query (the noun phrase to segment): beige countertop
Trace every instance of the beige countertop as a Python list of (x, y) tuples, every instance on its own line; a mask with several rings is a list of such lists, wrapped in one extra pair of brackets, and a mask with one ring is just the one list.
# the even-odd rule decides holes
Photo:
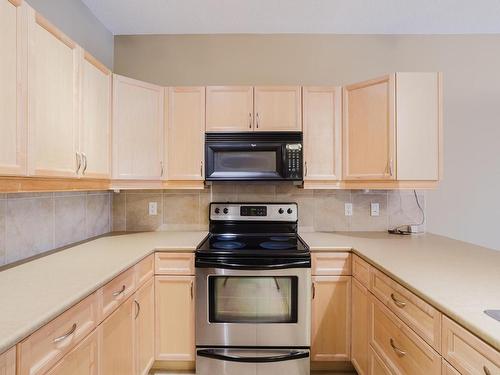
[(500, 252), (441, 236), (430, 234), (407, 236), (399, 236), (378, 232), (358, 232), (334, 233), (315, 232), (313, 233), (301, 233), (301, 237), (307, 242), (312, 251), (339, 251), (351, 249), (357, 254), (393, 278), (441, 311), (480, 337), (498, 350), (500, 350), (500, 323), (484, 314), (484, 309), (500, 309)]
[[(300, 233), (313, 251), (353, 251), (407, 287), (415, 293), (495, 347), (500, 351), (500, 323), (484, 315), (483, 310), (489, 308), (500, 308), (500, 252), (439, 236), (429, 234), (413, 236), (391, 236), (385, 233), (373, 232), (327, 233)], [(193, 251), (208, 232), (149, 232), (106, 237), (100, 238), (0, 272), (0, 354), (109, 281), (117, 275), (154, 251)]]

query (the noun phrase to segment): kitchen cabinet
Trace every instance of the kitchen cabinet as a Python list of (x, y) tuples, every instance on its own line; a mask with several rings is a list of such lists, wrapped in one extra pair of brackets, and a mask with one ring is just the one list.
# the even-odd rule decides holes
[(254, 88), (255, 126), (255, 131), (302, 131), (301, 93), (301, 86), (257, 86)]
[(341, 115), (342, 113), (341, 102), (342, 91), (340, 87), (303, 87), (303, 130), (304, 142), (304, 181), (317, 180), (341, 180)]
[(156, 323), (155, 334), (155, 348), (156, 352), (155, 359), (166, 361), (195, 361), (195, 321), (194, 288), (195, 276), (155, 276), (155, 319)]
[(369, 365), (370, 366), (368, 374), (373, 375), (393, 375), (393, 373), (392, 373), (384, 362), (377, 354), (373, 349), (374, 348), (370, 348), (369, 352), (370, 356)]
[(395, 75), (388, 75), (380, 78), (351, 85), (344, 87), (343, 106), (343, 177), (346, 180), (395, 180), (395, 112), (394, 107)]
[(80, 127), (80, 131), (79, 152), (82, 159), (81, 176), (89, 178), (96, 178), (109, 179), (111, 168), (111, 93), (112, 74), (111, 71), (93, 57), (88, 52), (82, 52), (81, 63), (81, 86), (80, 90), (81, 96)]
[(154, 322), (155, 315), (154, 302), (155, 298), (154, 289), (154, 279), (151, 278), (135, 293), (134, 302), (136, 310), (134, 315), (135, 321), (135, 341), (136, 375), (147, 375), (154, 361), (154, 333), (155, 329)]
[(351, 360), (359, 375), (369, 375), (368, 363), (369, 357), (369, 339), (368, 335), (369, 331), (369, 290), (353, 277), (352, 282), (352, 302), (351, 312), (352, 316), (351, 343)]
[(397, 73), (371, 80), (346, 86), (343, 92), (343, 179), (347, 181), (365, 180), (378, 181), (398, 181), (401, 186), (415, 187), (427, 182), (430, 186), (440, 178), (442, 159), (442, 79), (440, 73), (433, 72), (429, 73)]
[(253, 86), (208, 86), (206, 89), (206, 132), (223, 132), (250, 131), (254, 129)]
[(14, 347), (1, 354), (0, 355), (0, 375), (16, 375), (16, 348)]
[(165, 177), (164, 156), (164, 91), (163, 87), (114, 74), (113, 79), (113, 179), (149, 180), (161, 180)]
[(99, 373), (109, 375), (131, 375), (135, 374), (134, 347), (134, 327), (133, 298), (131, 297), (116, 309), (99, 327), (99, 355), (100, 361), (99, 365), (100, 369)]
[(205, 87), (172, 87), (167, 89), (168, 93), (166, 113), (167, 113), (167, 158), (168, 180), (204, 180), (204, 141), (205, 119)]
[(313, 276), (312, 323), (311, 361), (350, 361), (351, 332), (351, 276)]
[(50, 370), (45, 375), (98, 375), (98, 337), (96, 329), (81, 342), (58, 363)]
[(351, 254), (346, 252), (319, 252), (317, 253), (313, 253), (311, 257), (311, 272), (313, 276), (324, 276), (351, 275)]
[(0, 22), (2, 29), (0, 36), (0, 44), (2, 48), (2, 56), (0, 64), (0, 125), (0, 171), (0, 175), (26, 175), (26, 148), (27, 136), (26, 113), (25, 108), (27, 104), (26, 100), (27, 64), (26, 59), (27, 51), (26, 28), (26, 6), (21, 5), (21, 1), (0, 0)]
[(443, 359), (442, 362), (442, 375), (462, 375), (448, 363)]
[(28, 33), (29, 40), (28, 59), (28, 112), (29, 146), (28, 150), (29, 162), (29, 174), (33, 176), (54, 177), (77, 177), (81, 164), (78, 158), (78, 141), (79, 65), (80, 48), (70, 39), (48, 22), (39, 14), (30, 8), (29, 12)]

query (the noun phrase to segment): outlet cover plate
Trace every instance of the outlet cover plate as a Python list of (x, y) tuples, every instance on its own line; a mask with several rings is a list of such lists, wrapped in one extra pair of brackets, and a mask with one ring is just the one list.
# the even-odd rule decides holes
[(157, 202), (149, 202), (149, 215), (152, 216), (156, 216), (158, 214), (157, 209)]
[(352, 216), (353, 214), (353, 204), (351, 203), (345, 203), (345, 216)]
[(373, 216), (379, 216), (380, 214), (380, 204), (378, 203), (371, 203), (371, 208), (370, 215)]

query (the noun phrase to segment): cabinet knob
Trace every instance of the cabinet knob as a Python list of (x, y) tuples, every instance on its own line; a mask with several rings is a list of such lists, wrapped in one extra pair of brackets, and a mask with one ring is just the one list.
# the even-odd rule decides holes
[(259, 128), (259, 114), (257, 111), (256, 116), (256, 128)]
[(252, 113), (249, 113), (249, 127), (251, 130), (252, 126)]

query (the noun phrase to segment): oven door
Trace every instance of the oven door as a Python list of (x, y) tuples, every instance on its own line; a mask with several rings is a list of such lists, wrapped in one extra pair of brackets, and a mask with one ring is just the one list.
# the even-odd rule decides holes
[(230, 142), (207, 142), (205, 148), (205, 177), (207, 181), (238, 180), (281, 180), (285, 179), (284, 157), (284, 148), (282, 143), (259, 142), (254, 143), (250, 142)]
[(198, 349), (196, 359), (196, 374), (199, 375), (265, 375), (275, 375), (279, 374), (294, 375), (310, 375), (310, 369), (309, 350), (305, 349), (250, 349), (228, 348), (209, 348), (207, 349)]
[(249, 346), (302, 347), (306, 348), (310, 346), (311, 273), (310, 268), (282, 268), (266, 270), (238, 269), (232, 264), (227, 268), (196, 267), (196, 276), (197, 299), (196, 308), (196, 346)]

